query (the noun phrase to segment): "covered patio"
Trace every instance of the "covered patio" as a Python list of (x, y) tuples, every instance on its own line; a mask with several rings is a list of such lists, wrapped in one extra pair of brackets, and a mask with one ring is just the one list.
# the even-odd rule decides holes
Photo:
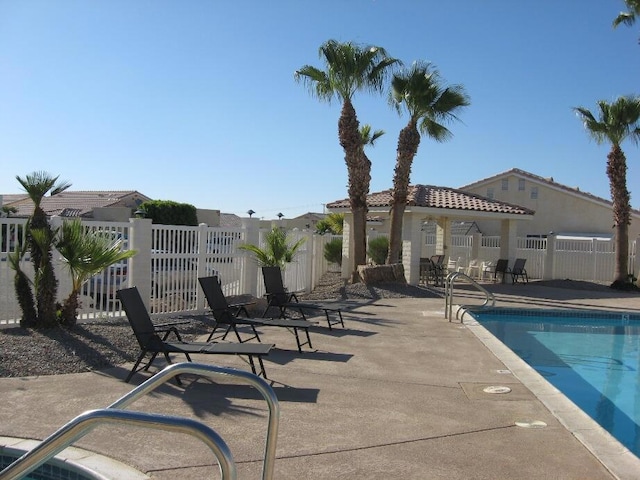
[[(474, 221), (480, 219), (491, 219), (501, 222), (500, 258), (507, 258), (512, 265), (516, 257), (517, 221), (530, 221), (535, 212), (524, 207), (499, 201), (453, 188), (427, 185), (412, 185), (409, 190), (409, 194), (403, 220), (402, 243), (402, 262), (407, 282), (414, 285), (420, 282), (420, 260), (423, 250), (423, 226), (425, 222), (432, 221), (436, 222), (436, 254), (445, 255), (445, 263), (449, 257), (448, 252), (451, 241), (451, 222), (456, 221)], [(348, 198), (327, 204), (327, 209), (331, 212), (344, 214), (342, 277), (348, 279), (353, 268), (353, 217), (351, 213)], [(367, 203), (370, 215), (388, 220), (392, 199), (392, 189), (367, 195)], [(476, 259), (479, 246), (474, 244), (473, 248)]]

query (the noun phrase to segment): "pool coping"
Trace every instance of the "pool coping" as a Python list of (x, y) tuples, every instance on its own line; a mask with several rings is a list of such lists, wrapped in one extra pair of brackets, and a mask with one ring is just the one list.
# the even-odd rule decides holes
[[(69, 446), (53, 458), (58, 461), (68, 465), (81, 472), (92, 475), (101, 480), (149, 480), (150, 477), (128, 465), (106, 456), (90, 451), (73, 446)], [(4, 452), (21, 455), (32, 450), (43, 442), (40, 441), (16, 437), (0, 436), (0, 452)]]
[[(607, 470), (619, 480), (637, 480), (640, 469), (640, 459), (589, 416), (578, 407), (569, 399), (486, 329), (470, 315), (464, 319), (464, 313), (471, 313), (475, 310), (461, 306), (462, 318), (461, 322), (508, 368), (515, 377), (537, 397), (563, 426), (570, 432), (600, 461)], [(526, 308), (522, 310), (535, 310)]]

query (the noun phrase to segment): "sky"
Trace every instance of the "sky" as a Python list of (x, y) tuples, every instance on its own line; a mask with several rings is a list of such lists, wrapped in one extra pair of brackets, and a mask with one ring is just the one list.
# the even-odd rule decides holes
[[(582, 105), (596, 114), (598, 100), (614, 101), (620, 95), (640, 95), (640, 24), (612, 29), (612, 21), (625, 7), (623, 0), (321, 0), (0, 0), (0, 194), (23, 193), (16, 177), (43, 170), (72, 184), (71, 190), (135, 190), (156, 200), (170, 200), (243, 216), (250, 210), (263, 219), (292, 218), (307, 212), (323, 212), (327, 203), (347, 198), (347, 172), (337, 133), (340, 102), (322, 103), (293, 78), (296, 70), (306, 64), (325, 69), (317, 49), (328, 40), (380, 46), (408, 66), (416, 60), (430, 62), (439, 72), (444, 85), (463, 84), (472, 104), (459, 113), (459, 121), (447, 124), (454, 136), (442, 144), (423, 136), (413, 165), (410, 183), (458, 187), (516, 168), (610, 199), (605, 163), (610, 146), (592, 141), (572, 108)], [(409, 119), (389, 107), (386, 96), (361, 92), (352, 99), (360, 122), (386, 132), (367, 153), (372, 162), (371, 193), (391, 188), (399, 132)], [(640, 208), (640, 148), (629, 141), (622, 145), (628, 161), (628, 184), (633, 208)]]

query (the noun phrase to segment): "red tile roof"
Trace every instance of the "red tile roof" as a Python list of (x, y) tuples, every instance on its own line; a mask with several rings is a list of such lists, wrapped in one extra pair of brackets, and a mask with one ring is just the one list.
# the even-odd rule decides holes
[[(445, 209), (475, 212), (491, 212), (504, 214), (527, 215), (533, 215), (535, 212), (527, 208), (499, 201), (453, 188), (427, 185), (414, 185), (409, 187), (409, 194), (406, 207), (419, 207)], [(391, 206), (392, 196), (392, 189), (370, 194), (367, 198), (368, 208), (383, 208)], [(349, 199), (344, 199), (327, 204), (327, 208), (334, 209), (349, 208)]]

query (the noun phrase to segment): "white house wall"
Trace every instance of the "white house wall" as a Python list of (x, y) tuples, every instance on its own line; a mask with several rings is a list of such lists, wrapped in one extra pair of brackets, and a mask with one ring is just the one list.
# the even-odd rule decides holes
[[(518, 236), (535, 235), (544, 235), (550, 232), (593, 233), (613, 234), (612, 208), (610, 205), (537, 182), (524, 177), (524, 190), (519, 190), (519, 181), (522, 177), (513, 174), (506, 177), (499, 177), (464, 190), (483, 196), (489, 196), (490, 190), (493, 189), (493, 199), (515, 204), (528, 208), (536, 212), (530, 222), (519, 222), (517, 229)], [(500, 222), (488, 220), (475, 220), (484, 235), (500, 235)], [(640, 219), (638, 215), (634, 215), (629, 231), (629, 239), (635, 239), (640, 233)], [(508, 178), (508, 190), (502, 190), (502, 178)], [(537, 188), (537, 198), (532, 198), (532, 188)]]

